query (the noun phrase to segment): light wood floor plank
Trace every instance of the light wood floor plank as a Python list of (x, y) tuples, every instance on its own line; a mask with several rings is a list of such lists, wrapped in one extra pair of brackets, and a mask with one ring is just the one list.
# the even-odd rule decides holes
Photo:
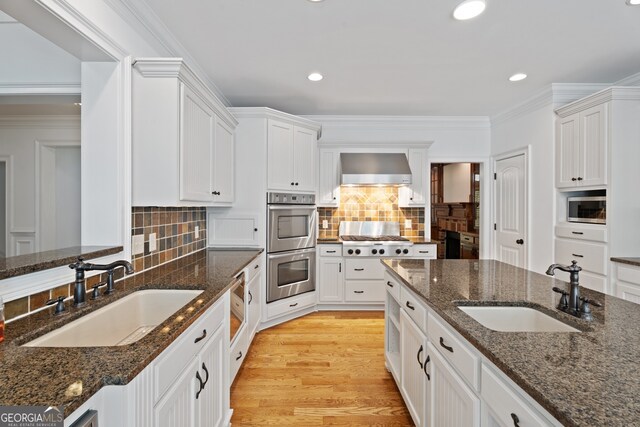
[(232, 421), (233, 427), (250, 426), (413, 426), (411, 418), (393, 379), (384, 366), (384, 312), (322, 312), (311, 314), (264, 331), (257, 335), (231, 389), (231, 406), (234, 410)]

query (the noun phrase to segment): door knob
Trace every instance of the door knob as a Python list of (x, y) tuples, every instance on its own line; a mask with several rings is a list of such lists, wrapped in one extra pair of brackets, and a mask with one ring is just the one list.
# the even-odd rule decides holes
[(520, 245), (523, 245), (524, 244), (524, 240), (523, 239), (520, 239), (516, 240), (516, 243)]

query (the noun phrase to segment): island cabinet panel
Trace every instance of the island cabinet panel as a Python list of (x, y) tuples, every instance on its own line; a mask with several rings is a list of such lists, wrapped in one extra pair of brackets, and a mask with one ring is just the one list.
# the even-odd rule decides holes
[(400, 386), (407, 406), (416, 426), (426, 426), (424, 417), (425, 407), (424, 403), (427, 395), (427, 383), (425, 380), (424, 366), (426, 362), (426, 349), (427, 341), (425, 336), (404, 311), (402, 311), (400, 316), (401, 350), (401, 361), (402, 365)]
[(182, 374), (172, 386), (164, 397), (156, 406), (154, 412), (154, 425), (161, 427), (193, 427), (197, 426), (195, 405), (196, 401), (194, 397), (199, 385), (198, 381), (195, 375), (197, 371), (197, 360), (193, 360), (182, 373)]

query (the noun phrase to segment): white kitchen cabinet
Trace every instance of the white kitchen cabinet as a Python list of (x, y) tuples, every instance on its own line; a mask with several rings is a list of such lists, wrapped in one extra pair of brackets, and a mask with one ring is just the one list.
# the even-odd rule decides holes
[(277, 191), (288, 191), (315, 192), (316, 186), (316, 149), (317, 131), (270, 118), (268, 122), (267, 189)]
[(234, 132), (237, 122), (213, 93), (209, 91), (181, 60), (164, 58), (150, 59), (143, 58), (135, 61), (132, 79), (132, 187), (133, 206), (230, 206), (234, 199)]
[(561, 188), (586, 187), (600, 186), (607, 184), (607, 149), (608, 139), (607, 120), (608, 104), (604, 103), (557, 120), (556, 163), (556, 187)]
[(427, 345), (427, 355), (430, 359), (427, 369), (430, 384), (427, 399), (427, 414), (430, 426), (467, 427), (478, 427), (480, 423), (480, 400), (471, 389), (440, 354), (430, 341)]
[(639, 304), (640, 304), (640, 267), (615, 262), (614, 264), (616, 271), (616, 281), (615, 285), (616, 295), (620, 298)]
[(425, 371), (425, 365), (427, 363), (427, 340), (425, 336), (405, 312), (401, 309), (400, 317), (401, 364), (402, 364), (400, 385), (405, 402), (414, 422), (418, 427), (427, 425), (425, 418), (425, 402), (428, 394), (427, 385), (427, 374)]
[(261, 265), (260, 261), (251, 264), (248, 268), (253, 272), (252, 277), (249, 281), (247, 288), (248, 300), (247, 304), (248, 308), (248, 325), (249, 341), (251, 342), (261, 322), (262, 288), (262, 278)]
[(319, 302), (323, 303), (342, 302), (344, 298), (344, 259), (341, 257), (318, 257), (318, 294)]
[(161, 427), (197, 427), (197, 416), (195, 395), (199, 388), (199, 383), (195, 375), (198, 371), (198, 360), (194, 359), (182, 372), (180, 376), (171, 387), (166, 394), (154, 408), (154, 425)]
[(427, 150), (422, 148), (410, 148), (408, 151), (408, 160), (412, 175), (412, 183), (407, 186), (399, 188), (399, 207), (425, 207), (426, 199), (427, 184), (426, 179), (429, 174), (427, 172)]
[(316, 202), (317, 206), (322, 207), (339, 207), (340, 187), (340, 152), (336, 149), (319, 149), (319, 172), (318, 183), (319, 181), (318, 195)]

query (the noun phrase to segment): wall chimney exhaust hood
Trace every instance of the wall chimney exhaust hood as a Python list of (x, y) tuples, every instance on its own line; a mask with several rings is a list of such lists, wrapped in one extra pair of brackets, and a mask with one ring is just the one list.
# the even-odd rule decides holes
[(341, 175), (341, 185), (392, 185), (396, 186), (403, 185), (407, 185), (412, 183), (412, 177), (410, 167), (405, 153), (340, 153)]

